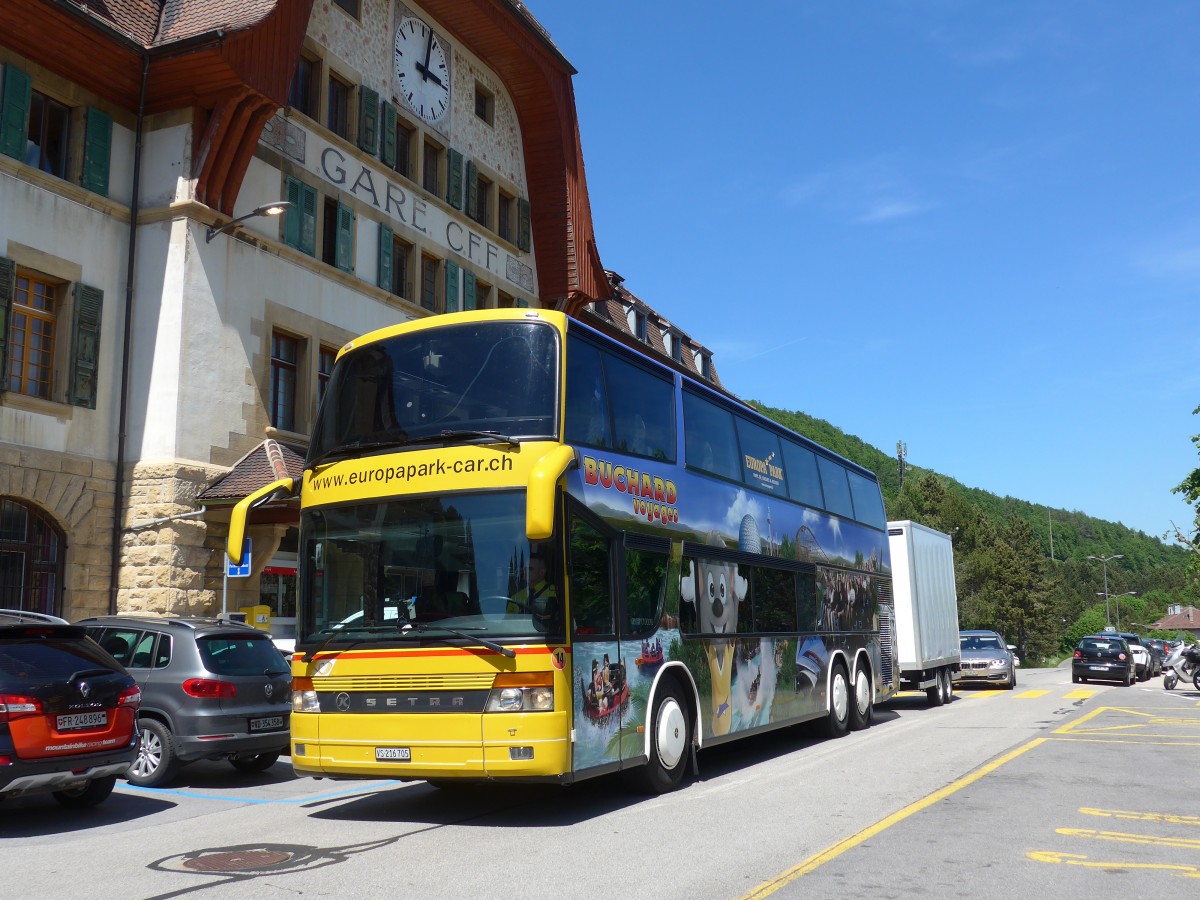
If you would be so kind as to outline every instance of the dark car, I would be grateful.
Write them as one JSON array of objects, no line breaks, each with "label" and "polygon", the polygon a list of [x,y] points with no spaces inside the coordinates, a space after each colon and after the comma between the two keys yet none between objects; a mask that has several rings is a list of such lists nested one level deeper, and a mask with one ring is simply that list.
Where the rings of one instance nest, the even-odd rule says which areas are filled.
[{"label": "dark car", "polygon": [[1001,635],[994,631],[984,630],[968,630],[960,632],[960,651],[959,684],[980,683],[998,684],[1008,689],[1015,688],[1017,681],[1017,663],[1011,646],[1007,645]]},{"label": "dark car", "polygon": [[1153,675],[1161,674],[1165,660],[1169,652],[1168,644],[1165,640],[1158,638],[1142,638],[1142,642],[1150,651],[1153,657],[1155,657]]},{"label": "dark car", "polygon": [[219,619],[119,615],[89,618],[79,623],[135,677],[143,693],[139,721],[142,748],[125,776],[136,786],[157,786],[169,781],[183,764],[203,759],[225,759],[242,772],[264,771],[288,751],[291,702],[291,679],[288,665],[267,634],[247,625]]},{"label": "dark car", "polygon": [[138,753],[136,719],[141,693],[134,679],[81,628],[53,616],[14,610],[0,610],[0,799],[49,791],[61,805],[71,808],[91,807],[103,801],[113,790],[117,776],[125,772]]},{"label": "dark car", "polygon": [[1077,645],[1072,663],[1073,682],[1083,683],[1093,680],[1117,681],[1126,686],[1132,684],[1136,676],[1135,666],[1132,653],[1125,639],[1113,633],[1084,636]]},{"label": "dark car", "polygon": [[[1135,633],[1113,632],[1117,636],[1123,638],[1129,646],[1134,662],[1135,678],[1139,681],[1147,681],[1156,673],[1154,655],[1144,643],[1142,638]],[[1160,665],[1158,671],[1162,670]]]}]

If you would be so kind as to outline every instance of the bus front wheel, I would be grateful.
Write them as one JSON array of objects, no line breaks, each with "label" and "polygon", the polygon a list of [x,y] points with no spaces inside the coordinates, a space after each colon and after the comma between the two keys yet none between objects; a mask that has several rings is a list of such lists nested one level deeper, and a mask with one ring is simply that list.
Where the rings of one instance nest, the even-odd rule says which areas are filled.
[{"label": "bus front wheel", "polygon": [[639,786],[648,793],[661,794],[674,789],[681,781],[691,747],[691,733],[689,717],[680,689],[674,682],[664,682],[660,688],[654,705],[651,719],[649,757],[648,762],[635,770]]}]

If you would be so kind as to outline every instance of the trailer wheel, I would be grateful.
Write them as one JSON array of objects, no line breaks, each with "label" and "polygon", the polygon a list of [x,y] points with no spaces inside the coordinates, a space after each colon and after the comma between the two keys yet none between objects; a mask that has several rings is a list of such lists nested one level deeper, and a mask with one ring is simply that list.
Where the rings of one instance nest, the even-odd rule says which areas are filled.
[{"label": "trailer wheel", "polygon": [[851,695],[845,668],[841,663],[836,663],[833,667],[830,677],[829,702],[829,709],[825,724],[826,735],[831,738],[843,737],[848,731],[851,705]]},{"label": "trailer wheel", "polygon": [[936,682],[934,686],[927,689],[926,692],[929,704],[933,706],[942,706],[946,701],[946,696],[943,678],[945,673],[945,669],[938,669],[936,673]]},{"label": "trailer wheel", "polygon": [[865,668],[859,667],[856,672],[854,678],[854,684],[849,711],[849,726],[851,730],[862,730],[868,728],[873,718],[872,689],[871,683]]}]

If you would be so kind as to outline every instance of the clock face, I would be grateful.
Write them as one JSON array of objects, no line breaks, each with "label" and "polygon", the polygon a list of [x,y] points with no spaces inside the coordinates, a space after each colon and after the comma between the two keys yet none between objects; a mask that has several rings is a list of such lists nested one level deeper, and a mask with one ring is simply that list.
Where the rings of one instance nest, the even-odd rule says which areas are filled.
[{"label": "clock face", "polygon": [[449,109],[450,79],[446,48],[425,22],[415,17],[403,17],[400,22],[395,35],[395,69],[400,87],[400,94],[413,112],[429,123],[439,122]]}]

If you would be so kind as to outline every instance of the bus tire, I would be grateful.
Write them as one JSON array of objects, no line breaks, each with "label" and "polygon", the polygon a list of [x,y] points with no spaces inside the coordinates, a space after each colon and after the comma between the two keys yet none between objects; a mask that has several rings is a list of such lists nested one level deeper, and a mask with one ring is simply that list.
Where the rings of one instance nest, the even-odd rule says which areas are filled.
[{"label": "bus tire", "polygon": [[845,667],[840,663],[835,663],[830,673],[829,704],[829,709],[825,722],[825,731],[828,738],[838,738],[843,736],[848,732],[851,703],[851,694]]},{"label": "bus tire", "polygon": [[871,724],[873,717],[872,690],[871,682],[864,667],[859,667],[855,673],[849,713],[849,726],[851,730],[864,730]]},{"label": "bus tire", "polygon": [[649,758],[646,764],[633,771],[637,785],[647,793],[660,794],[673,790],[680,783],[688,761],[691,744],[691,725],[687,707],[677,684],[673,679],[660,684],[650,721],[650,735]]}]

